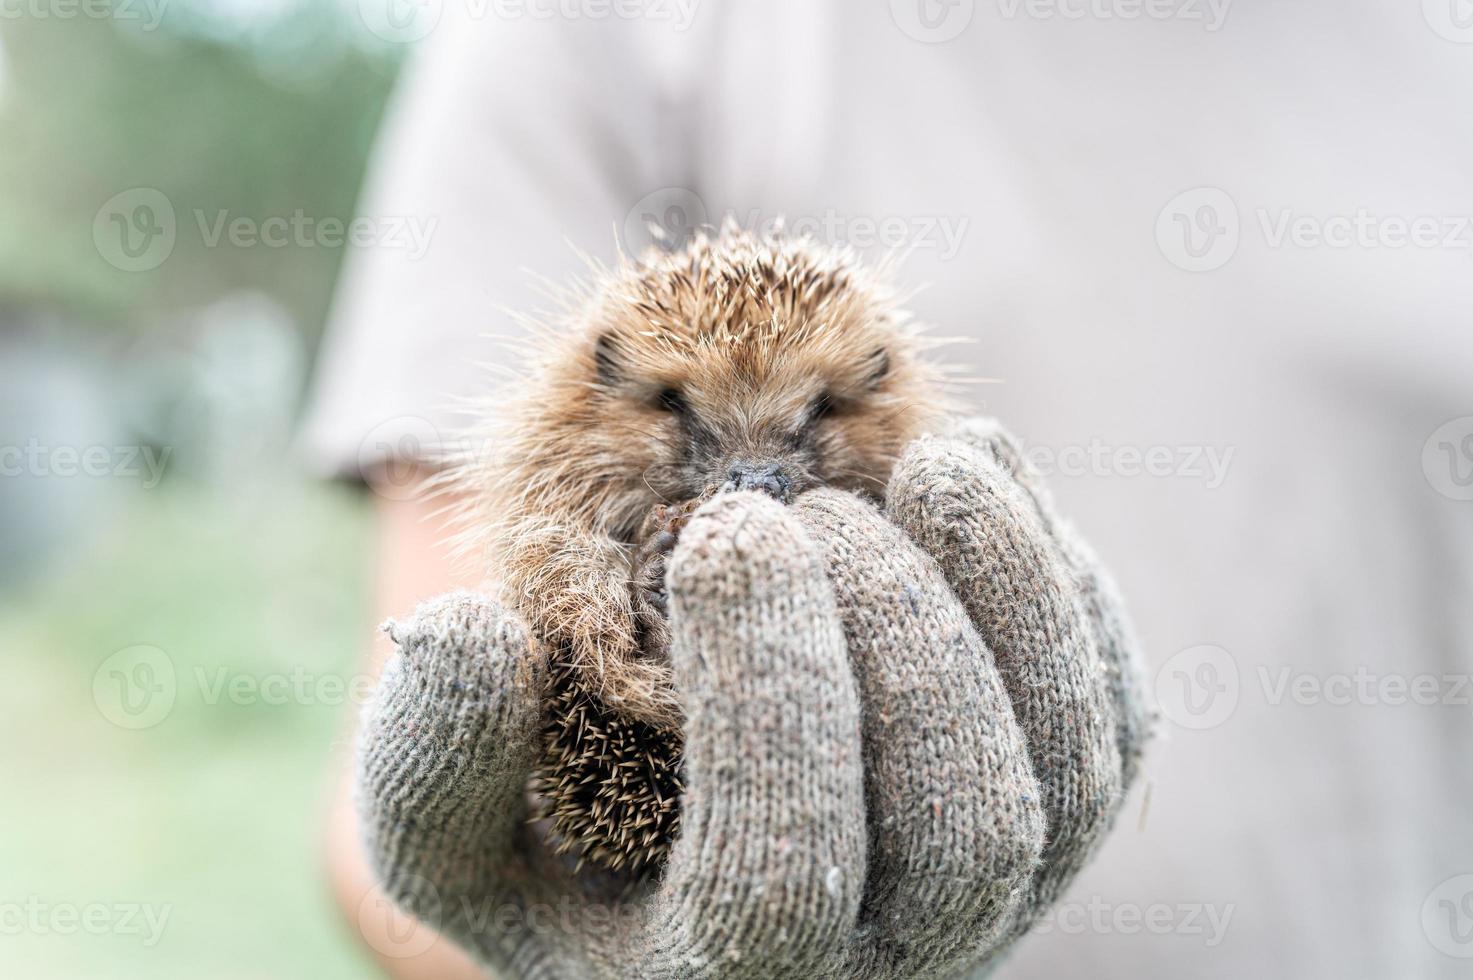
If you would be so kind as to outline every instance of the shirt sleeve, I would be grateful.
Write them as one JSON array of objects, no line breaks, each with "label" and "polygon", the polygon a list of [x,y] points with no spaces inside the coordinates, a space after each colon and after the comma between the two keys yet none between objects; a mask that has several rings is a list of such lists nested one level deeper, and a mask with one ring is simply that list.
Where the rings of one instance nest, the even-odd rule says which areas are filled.
[{"label": "shirt sleeve", "polygon": [[587,271],[587,257],[610,260],[633,212],[686,195],[689,147],[678,137],[682,120],[672,52],[681,39],[670,24],[649,21],[468,18],[446,18],[408,64],[380,136],[358,218],[366,244],[352,245],[341,274],[300,436],[300,446],[315,469],[327,475],[355,475],[390,459],[430,458],[464,428],[464,400],[493,390],[497,366],[512,358],[520,331],[509,311],[528,312],[549,305],[537,282],[563,283]]}]

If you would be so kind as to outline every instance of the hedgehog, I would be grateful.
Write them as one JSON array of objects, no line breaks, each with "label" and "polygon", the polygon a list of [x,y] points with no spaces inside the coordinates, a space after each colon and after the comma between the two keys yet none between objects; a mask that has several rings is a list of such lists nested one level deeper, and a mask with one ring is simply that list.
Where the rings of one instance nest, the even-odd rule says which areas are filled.
[{"label": "hedgehog", "polygon": [[[608,870],[639,875],[661,865],[679,825],[679,798],[683,791],[682,740],[678,729],[663,728],[610,711],[567,663],[553,663],[543,718],[543,758],[531,782],[535,818],[550,823],[555,853],[576,855]],[[642,654],[663,661],[669,647],[668,596],[664,573],[669,556],[686,521],[701,501],[697,499],[674,505],[657,504],[645,521],[636,558],[633,591]]]},{"label": "hedgehog", "polygon": [[677,823],[681,709],[664,643],[663,561],[678,534],[677,521],[650,519],[658,507],[682,516],[713,493],[754,490],[786,503],[810,488],[827,485],[878,498],[902,449],[946,410],[940,373],[922,355],[930,343],[888,287],[885,272],[864,266],[853,252],[804,238],[748,232],[729,224],[697,232],[684,247],[621,259],[568,299],[559,323],[534,323],[540,341],[529,370],[497,398],[486,433],[469,444],[490,448],[455,461],[446,480],[461,500],[459,548],[485,562],[505,604],[520,613],[555,665],[547,716],[547,753],[535,784],[564,843],[604,866],[655,867]]}]

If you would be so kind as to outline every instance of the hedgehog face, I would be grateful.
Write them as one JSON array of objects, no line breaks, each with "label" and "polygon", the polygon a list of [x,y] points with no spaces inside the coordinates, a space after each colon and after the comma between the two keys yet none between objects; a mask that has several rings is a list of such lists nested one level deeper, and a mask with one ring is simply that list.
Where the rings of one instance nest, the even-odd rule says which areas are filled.
[{"label": "hedgehog face", "polygon": [[653,505],[685,503],[725,489],[757,489],[784,501],[821,484],[879,497],[902,448],[945,408],[936,373],[920,358],[921,340],[882,282],[848,253],[806,240],[763,238],[726,228],[719,236],[699,235],[682,251],[652,255],[607,274],[571,313],[573,331],[552,334],[542,370],[528,378],[530,385],[502,440],[494,521],[516,512],[555,513],[560,523],[592,527],[628,544]]},{"label": "hedgehog face", "polygon": [[826,485],[878,494],[916,422],[907,394],[908,353],[897,349],[901,339],[874,328],[835,326],[699,338],[684,344],[655,344],[611,329],[596,337],[593,357],[601,412],[628,448],[641,446],[642,480],[663,501],[688,500],[722,490],[748,489],[766,492],[785,503],[811,486]]}]

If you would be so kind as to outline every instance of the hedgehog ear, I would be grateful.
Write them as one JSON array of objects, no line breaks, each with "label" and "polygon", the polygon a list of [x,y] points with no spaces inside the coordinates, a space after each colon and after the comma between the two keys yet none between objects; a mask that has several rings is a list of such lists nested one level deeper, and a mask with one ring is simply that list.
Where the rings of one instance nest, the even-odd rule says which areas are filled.
[{"label": "hedgehog ear", "polygon": [[866,384],[871,388],[877,388],[889,374],[891,367],[891,359],[888,351],[882,348],[878,348],[871,355],[868,362],[869,371],[866,377]]},{"label": "hedgehog ear", "polygon": [[622,378],[619,361],[618,343],[610,333],[604,333],[597,338],[594,347],[594,359],[597,379],[600,384],[609,387],[619,384]]}]

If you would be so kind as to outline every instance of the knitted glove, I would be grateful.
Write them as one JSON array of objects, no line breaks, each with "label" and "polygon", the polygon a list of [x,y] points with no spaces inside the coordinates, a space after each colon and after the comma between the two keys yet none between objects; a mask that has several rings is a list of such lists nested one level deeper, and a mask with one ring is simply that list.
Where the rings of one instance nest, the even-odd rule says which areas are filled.
[{"label": "knitted glove", "polygon": [[850,494],[816,489],[789,507],[750,493],[720,495],[693,515],[670,561],[672,664],[686,714],[683,824],[662,878],[642,886],[570,866],[550,853],[528,821],[523,788],[535,760],[546,658],[521,624],[489,599],[462,592],[424,605],[408,624],[388,627],[399,647],[367,712],[360,743],[359,803],[370,859],[391,898],[508,977],[932,977],[983,973],[1062,891],[1102,836],[1135,772],[1146,719],[1120,604],[1089,551],[1055,518],[1041,490],[1017,467],[1018,451],[985,421],[910,446],[893,476],[884,515]]}]

